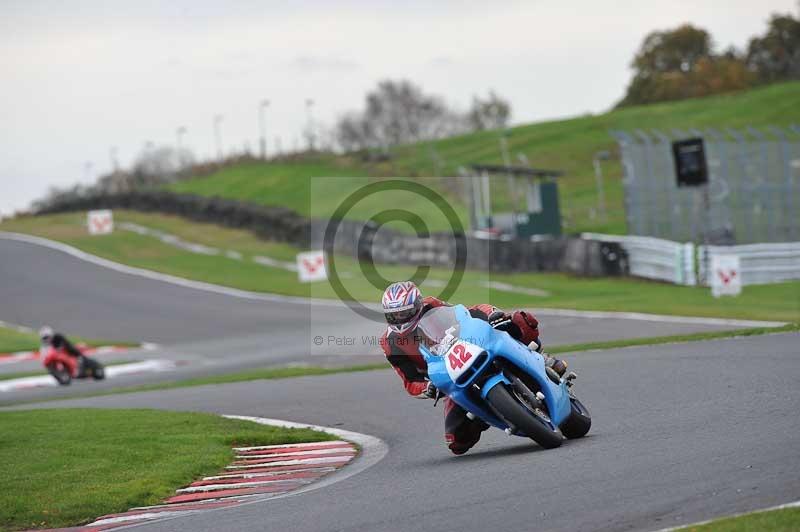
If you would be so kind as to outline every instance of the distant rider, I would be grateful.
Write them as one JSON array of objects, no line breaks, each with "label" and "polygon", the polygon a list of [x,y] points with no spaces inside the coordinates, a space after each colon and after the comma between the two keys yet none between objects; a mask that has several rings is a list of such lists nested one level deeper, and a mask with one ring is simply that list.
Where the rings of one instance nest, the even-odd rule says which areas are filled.
[{"label": "distant rider", "polygon": [[80,361],[84,354],[72,344],[63,334],[55,332],[50,326],[43,326],[39,332],[42,348],[39,353],[43,354],[44,348],[51,347],[58,350],[62,350],[68,354],[76,358]]},{"label": "distant rider", "polygon": [[[420,398],[434,398],[437,394],[436,387],[427,380],[427,366],[418,349],[420,341],[417,325],[424,314],[433,308],[450,305],[434,297],[423,297],[417,286],[411,281],[392,283],[384,292],[382,300],[383,311],[388,325],[379,342],[387,359],[403,381],[405,389],[410,395]],[[504,331],[537,352],[542,352],[539,337],[538,322],[534,316],[524,311],[518,311],[508,314],[490,304],[479,304],[468,309],[472,316],[489,322],[495,329]],[[456,455],[463,454],[479,441],[481,432],[490,427],[480,419],[469,420],[466,415],[466,411],[446,397],[444,403],[445,427],[445,438],[449,448]],[[562,376],[567,368],[567,362],[545,355],[545,364]]]}]

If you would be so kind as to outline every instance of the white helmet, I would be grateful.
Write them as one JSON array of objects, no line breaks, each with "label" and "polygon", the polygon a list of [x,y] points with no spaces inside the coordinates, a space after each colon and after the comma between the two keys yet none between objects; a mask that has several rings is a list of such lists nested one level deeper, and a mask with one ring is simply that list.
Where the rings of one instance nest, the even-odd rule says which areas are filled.
[{"label": "white helmet", "polygon": [[40,328],[39,332],[39,336],[42,341],[48,341],[53,337],[54,333],[53,329],[49,326],[44,326]]}]

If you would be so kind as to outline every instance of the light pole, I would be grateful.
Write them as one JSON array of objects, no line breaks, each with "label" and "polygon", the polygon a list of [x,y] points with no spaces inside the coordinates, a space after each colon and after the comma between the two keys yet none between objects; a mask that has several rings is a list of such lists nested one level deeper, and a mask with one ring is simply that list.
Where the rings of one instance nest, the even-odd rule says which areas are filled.
[{"label": "light pole", "polygon": [[181,126],[176,129],[176,149],[178,160],[178,166],[180,170],[184,164],[184,157],[182,144],[183,137],[187,132],[187,127]]},{"label": "light pole", "polygon": [[223,115],[218,114],[214,116],[213,126],[214,124],[214,132],[217,151],[217,161],[221,164],[223,157],[223,153],[221,131],[221,123],[223,119]]},{"label": "light pole", "polygon": [[503,129],[500,135],[500,146],[504,165],[507,171],[507,179],[509,194],[511,201],[512,218],[511,231],[511,236],[516,238],[517,234],[518,213],[517,212],[517,198],[516,183],[511,168],[511,163],[508,144],[508,138],[511,130]]},{"label": "light pole", "polygon": [[603,187],[603,179],[601,161],[605,161],[610,160],[610,152],[606,150],[595,152],[593,159],[593,164],[595,173],[598,199],[598,211],[602,219],[606,221],[607,217]]},{"label": "light pole", "polygon": [[307,135],[308,145],[309,151],[313,151],[314,147],[314,136],[313,127],[312,108],[314,104],[314,100],[309,98],[305,99],[306,114],[307,112],[307,130],[306,137]]},{"label": "light pole", "polygon": [[87,160],[84,164],[84,179],[87,184],[91,181],[93,173],[93,162]]},{"label": "light pole", "polygon": [[112,170],[115,174],[119,169],[119,162],[117,156],[118,149],[115,145],[109,148],[109,154],[112,166]]},{"label": "light pole", "polygon": [[259,116],[260,138],[260,155],[262,160],[266,160],[267,154],[266,127],[265,118],[265,112],[266,108],[270,105],[270,101],[267,99],[265,99],[260,102],[259,107]]}]

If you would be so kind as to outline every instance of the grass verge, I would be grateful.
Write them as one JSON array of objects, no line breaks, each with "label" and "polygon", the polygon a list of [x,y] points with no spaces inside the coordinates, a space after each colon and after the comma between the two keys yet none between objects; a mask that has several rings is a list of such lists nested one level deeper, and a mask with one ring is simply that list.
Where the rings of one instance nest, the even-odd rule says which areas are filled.
[{"label": "grass verge", "polygon": [[774,510],[757,512],[734,517],[720,519],[701,525],[684,527],[678,530],[688,532],[755,532],[759,531],[782,532],[795,532],[800,529],[800,508],[786,508]]},{"label": "grass verge", "polygon": [[800,331],[800,324],[789,324],[779,327],[772,327],[750,328],[727,331],[702,332],[689,334],[666,336],[624,339],[600,342],[560,345],[550,348],[546,347],[546,350],[552,353],[563,353],[637,346],[700,341],[736,337],[756,336],[775,333]]},{"label": "grass verge", "polygon": [[6,412],[0,412],[0,476],[4,484],[0,494],[0,527],[10,530],[78,525],[104,514],[124,511],[131,507],[157,503],[180,487],[200,477],[217,472],[233,459],[231,445],[264,445],[333,439],[328,435],[314,431],[268,427],[245,421],[232,420],[209,414],[183,413],[149,410],[59,409]]},{"label": "grass verge", "polygon": [[[364,364],[363,365],[328,368],[311,366],[297,367],[261,368],[245,370],[239,372],[173,381],[169,381],[144,385],[126,386],[82,394],[70,395],[70,399],[93,397],[116,394],[152,391],[206,385],[223,384],[259,380],[279,379],[306,376],[316,376],[355,372],[389,369],[388,363]],[[734,337],[753,336],[776,333],[800,331],[800,324],[790,324],[786,326],[774,328],[767,327],[682,335],[631,339],[589,343],[575,344],[546,347],[547,351],[553,354],[566,354],[584,351],[670,343],[698,341]],[[28,403],[53,401],[66,399],[63,397],[51,397],[53,398],[0,402],[0,406],[18,405]]]},{"label": "grass verge", "polygon": [[[190,222],[173,216],[114,211],[117,222],[128,221],[169,232],[189,241],[242,253],[242,260],[234,260],[222,255],[195,254],[166,244],[155,238],[120,230],[110,235],[88,236],[84,227],[85,215],[80,213],[14,219],[0,223],[0,230],[28,233],[63,242],[87,252],[121,263],[191,279],[247,290],[303,297],[336,298],[336,293],[329,282],[299,283],[296,273],[254,263],[252,258],[260,254],[289,261],[297,250],[289,246],[261,241],[249,232]],[[713,298],[708,288],[681,286],[630,278],[580,278],[558,273],[535,273],[501,274],[467,271],[450,301],[468,304],[487,302],[506,308],[568,308],[584,310],[625,311],[678,315],[800,322],[800,281],[748,286],[736,298]],[[363,273],[357,261],[336,257],[336,270],[342,272],[341,282],[352,298],[362,301],[379,301],[383,286],[376,275]],[[438,295],[453,272],[433,267],[422,287],[425,294]],[[377,273],[388,279],[408,279],[414,274],[416,267],[377,265]],[[531,295],[530,289],[540,290],[543,295]]]},{"label": "grass verge", "polygon": [[[40,341],[38,334],[19,331],[14,329],[0,326],[0,353],[9,353],[21,351],[29,351],[38,350],[40,346]],[[88,339],[80,337],[69,337],[75,343],[91,346],[104,346],[108,345],[125,346],[136,346],[137,344],[130,342],[124,342],[96,339]]]}]

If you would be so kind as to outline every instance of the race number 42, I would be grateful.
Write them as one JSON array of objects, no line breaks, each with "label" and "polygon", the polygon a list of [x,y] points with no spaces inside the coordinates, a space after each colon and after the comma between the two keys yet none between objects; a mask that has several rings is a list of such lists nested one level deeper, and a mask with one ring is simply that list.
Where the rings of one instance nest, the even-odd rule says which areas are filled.
[{"label": "race number 42", "polygon": [[455,371],[462,369],[464,365],[472,359],[473,355],[463,343],[457,343],[449,353],[448,358],[450,368]]},{"label": "race number 42", "polygon": [[458,341],[450,348],[445,356],[446,360],[446,368],[448,373],[452,380],[456,380],[473,365],[477,357],[475,355],[481,353],[482,349],[478,346],[462,340]]}]

